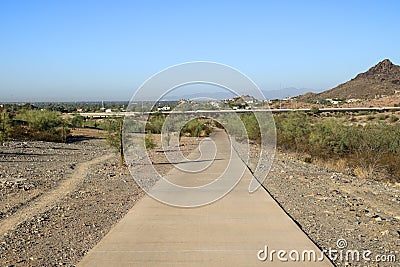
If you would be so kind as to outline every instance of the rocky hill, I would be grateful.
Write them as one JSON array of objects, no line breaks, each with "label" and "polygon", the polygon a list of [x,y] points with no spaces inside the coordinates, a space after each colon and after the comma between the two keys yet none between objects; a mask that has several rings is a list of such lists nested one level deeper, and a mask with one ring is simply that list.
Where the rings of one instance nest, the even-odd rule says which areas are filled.
[{"label": "rocky hill", "polygon": [[400,66],[393,64],[389,59],[385,59],[365,72],[359,74],[354,78],[332,89],[316,94],[312,93],[308,93],[299,97],[299,100],[313,100],[333,98],[348,99],[354,98],[357,99],[372,99],[378,96],[384,96],[393,95],[400,92]]}]

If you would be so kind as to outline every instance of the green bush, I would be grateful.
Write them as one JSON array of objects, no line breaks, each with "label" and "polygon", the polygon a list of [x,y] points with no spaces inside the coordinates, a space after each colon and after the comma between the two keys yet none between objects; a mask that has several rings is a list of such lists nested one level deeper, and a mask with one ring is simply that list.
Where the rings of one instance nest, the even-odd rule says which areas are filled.
[{"label": "green bush", "polygon": [[193,137],[208,136],[212,131],[212,129],[207,123],[208,120],[206,119],[197,118],[190,121],[183,125],[182,121],[186,119],[186,116],[177,116],[171,117],[166,121],[166,115],[161,113],[150,116],[145,126],[145,132],[155,134],[160,134],[164,126],[167,131],[171,132],[180,130],[180,136],[184,135],[188,135]]},{"label": "green bush", "polygon": [[7,111],[6,109],[3,109],[0,114],[0,144],[1,146],[9,139],[11,130],[11,122],[10,115]]},{"label": "green bush", "polygon": [[319,113],[319,108],[316,107],[312,107],[310,111],[311,113],[315,114]]},{"label": "green bush", "polygon": [[399,119],[399,118],[395,116],[391,116],[389,120],[390,120],[391,123],[397,122]]},{"label": "green bush", "polygon": [[333,153],[338,153],[342,149],[340,142],[341,128],[337,126],[337,122],[333,119],[325,119],[327,120],[320,121],[311,126],[311,131],[308,139],[309,145],[308,143],[309,151],[312,155],[316,155],[320,157],[325,158],[329,157]]},{"label": "green bush", "polygon": [[69,128],[67,126],[67,122],[61,117],[61,113],[53,111],[39,110],[23,110],[15,115],[14,122],[14,126],[12,130],[12,137],[16,139],[33,140],[55,142],[66,142],[68,136],[70,132]]},{"label": "green bush", "polygon": [[361,111],[357,114],[361,116],[369,115],[372,113],[369,111]]},{"label": "green bush", "polygon": [[311,132],[311,125],[309,117],[305,113],[301,112],[292,112],[283,117],[279,116],[279,115],[275,117],[275,121],[277,132],[277,144],[282,147],[288,149],[299,151],[303,151],[307,150],[309,136]]},{"label": "green bush", "polygon": [[152,134],[146,134],[145,139],[145,145],[146,149],[152,149],[156,147],[156,143],[154,141]]},{"label": "green bush", "polygon": [[160,113],[161,114],[157,114],[150,116],[148,121],[145,126],[146,132],[149,132],[155,134],[160,134],[162,130],[163,125],[165,121],[166,117],[165,115]]},{"label": "green bush", "polygon": [[373,115],[369,115],[365,118],[369,121],[376,119],[375,118],[375,116]]},{"label": "green bush", "polygon": [[258,141],[258,143],[261,139],[261,134],[259,124],[256,117],[255,117],[254,113],[245,113],[247,114],[242,114],[241,113],[240,118],[242,121],[246,130],[248,138],[251,140]]},{"label": "green bush", "polygon": [[180,134],[180,136],[187,135],[194,137],[208,136],[211,133],[212,129],[208,126],[206,124],[204,120],[198,119],[193,119],[186,123],[182,128]]},{"label": "green bush", "polygon": [[122,143],[123,139],[123,118],[115,117],[117,118],[113,118],[102,121],[100,125],[101,125],[102,129],[108,130],[107,131],[107,140],[109,145],[119,154],[120,158],[120,167],[122,167],[125,163],[123,147]]},{"label": "green bush", "polygon": [[73,127],[78,128],[83,127],[84,123],[84,117],[78,114],[74,115],[71,121],[72,128]]},{"label": "green bush", "polygon": [[61,117],[61,113],[55,111],[37,110],[24,110],[16,115],[15,119],[26,122],[32,130],[37,131],[45,131],[53,129],[65,125],[65,120]]},{"label": "green bush", "polygon": [[386,114],[379,114],[377,117],[378,120],[386,120],[388,117],[388,115]]},{"label": "green bush", "polygon": [[121,146],[121,142],[120,123],[120,119],[106,119],[101,125],[102,128],[107,131],[107,141],[110,146],[117,152],[120,152]]},{"label": "green bush", "polygon": [[365,177],[371,177],[377,171],[382,171],[387,173],[391,180],[400,180],[400,138],[400,125],[396,124],[388,124],[381,122],[370,122],[364,126],[360,125],[348,125],[344,121],[337,119],[320,119],[308,117],[304,114],[291,113],[286,116],[276,115],[275,118],[277,129],[277,135],[278,144],[281,148],[298,152],[302,152],[310,154],[313,158],[332,159],[346,159],[348,165],[355,169]]}]

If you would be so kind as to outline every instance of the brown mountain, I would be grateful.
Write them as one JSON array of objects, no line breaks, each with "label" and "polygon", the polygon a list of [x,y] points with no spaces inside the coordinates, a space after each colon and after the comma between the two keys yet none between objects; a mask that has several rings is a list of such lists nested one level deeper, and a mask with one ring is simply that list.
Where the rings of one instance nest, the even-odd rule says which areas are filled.
[{"label": "brown mountain", "polygon": [[392,95],[399,91],[400,93],[400,66],[393,64],[389,59],[385,59],[365,72],[359,74],[353,79],[334,88],[321,93],[304,95],[299,97],[300,100],[313,100],[334,98],[345,99],[349,99],[353,98],[360,99],[371,99],[377,96]]}]

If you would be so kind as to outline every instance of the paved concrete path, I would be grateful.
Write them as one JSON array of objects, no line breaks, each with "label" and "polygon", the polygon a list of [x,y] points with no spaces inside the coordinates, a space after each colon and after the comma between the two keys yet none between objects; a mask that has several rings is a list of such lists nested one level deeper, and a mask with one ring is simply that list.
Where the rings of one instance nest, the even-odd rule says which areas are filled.
[{"label": "paved concrete path", "polygon": [[[229,142],[226,135],[222,132],[217,132],[213,137],[218,150],[215,161],[201,173],[188,173],[174,169],[168,173],[167,178],[172,181],[185,186],[195,186],[207,184],[219,176],[228,164],[230,157],[235,167],[226,173],[225,177],[234,176],[244,171],[242,179],[232,191],[223,198],[211,204],[198,208],[176,208],[161,203],[147,196],[140,200],[128,213],[86,256],[78,265],[82,267],[121,266],[281,266],[333,266],[325,257],[322,261],[310,262],[306,253],[306,261],[290,261],[288,254],[282,255],[288,262],[280,261],[275,253],[265,261],[259,261],[258,256],[265,257],[265,253],[260,251],[268,247],[268,255],[274,250],[281,250],[292,251],[292,257],[297,256],[293,250],[298,251],[301,260],[303,251],[308,250],[314,250],[317,258],[321,257],[321,252],[287,215],[263,188],[250,195],[247,190],[252,176],[235,152],[231,154]],[[204,165],[204,154],[201,161],[193,161],[181,164],[191,168],[198,164]],[[163,191],[163,183],[159,182],[153,189]],[[199,156],[199,152],[193,152],[191,158]],[[164,194],[173,195],[172,191]],[[192,196],[187,195],[188,200]]]}]

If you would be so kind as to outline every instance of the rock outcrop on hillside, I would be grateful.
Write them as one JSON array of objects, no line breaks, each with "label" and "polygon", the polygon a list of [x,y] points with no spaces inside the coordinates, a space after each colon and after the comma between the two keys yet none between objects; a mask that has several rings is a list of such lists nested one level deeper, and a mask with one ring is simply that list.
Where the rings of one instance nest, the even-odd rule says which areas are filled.
[{"label": "rock outcrop on hillside", "polygon": [[388,96],[400,93],[400,66],[393,64],[389,59],[385,59],[365,72],[359,74],[354,78],[349,81],[339,85],[332,89],[316,94],[301,95],[298,100],[308,100],[331,99],[335,98],[344,99],[371,99],[382,96]]}]

